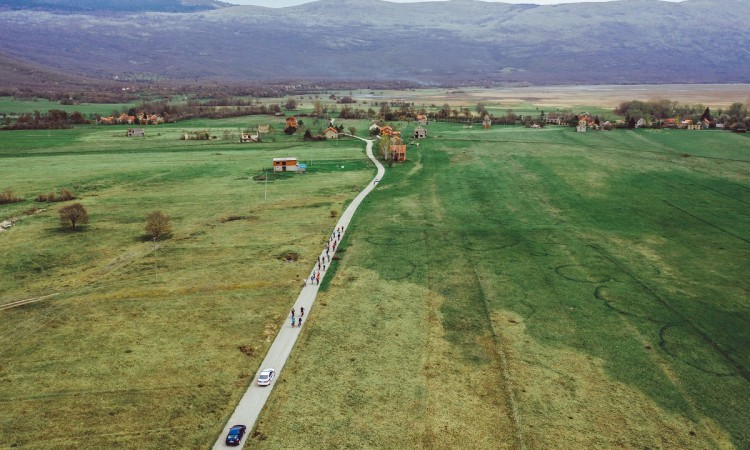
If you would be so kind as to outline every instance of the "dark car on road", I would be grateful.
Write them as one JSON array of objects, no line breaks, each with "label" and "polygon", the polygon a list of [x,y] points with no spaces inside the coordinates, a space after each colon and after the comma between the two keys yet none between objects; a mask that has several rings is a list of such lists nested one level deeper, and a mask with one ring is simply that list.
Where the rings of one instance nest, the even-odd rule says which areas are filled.
[{"label": "dark car on road", "polygon": [[246,425],[233,425],[230,429],[226,438],[226,444],[229,445],[235,446],[239,445],[246,431]]}]

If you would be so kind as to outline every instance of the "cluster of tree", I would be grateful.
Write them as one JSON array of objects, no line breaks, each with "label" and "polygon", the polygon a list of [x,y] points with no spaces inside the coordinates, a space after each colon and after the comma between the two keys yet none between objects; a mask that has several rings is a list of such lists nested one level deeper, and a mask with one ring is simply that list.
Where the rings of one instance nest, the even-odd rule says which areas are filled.
[{"label": "cluster of tree", "polygon": [[[144,103],[137,108],[131,108],[124,113],[129,116],[138,117],[138,111],[148,111],[152,114],[162,117],[166,123],[172,123],[181,120],[204,118],[218,119],[251,115],[273,115],[281,112],[281,107],[277,104],[269,105],[254,103],[250,100],[236,99],[232,102],[245,102],[247,106],[236,105],[228,106],[220,105],[225,101],[215,100],[209,100],[204,102],[190,101],[185,104],[176,104],[166,101],[160,101]],[[119,111],[113,110],[111,116],[116,117],[123,113]],[[96,120],[100,119],[101,115],[93,115]]]},{"label": "cluster of tree", "polygon": [[637,100],[622,102],[613,112],[624,117],[629,126],[642,119],[649,125],[653,124],[658,126],[667,119],[690,120],[694,123],[698,123],[706,119],[712,124],[723,124],[727,128],[745,127],[750,126],[750,121],[747,116],[749,108],[745,104],[738,102],[733,103],[728,109],[720,109],[712,113],[710,109],[704,105],[699,104],[695,105],[682,104],[666,99],[656,99],[658,100],[642,101]]},{"label": "cluster of tree", "polygon": [[338,117],[344,119],[373,119],[378,117],[377,113],[371,107],[366,111],[362,109],[357,108],[353,108],[347,105],[344,105],[339,112]]},{"label": "cluster of tree", "polygon": [[3,124],[0,129],[11,130],[55,129],[60,129],[71,128],[73,125],[90,123],[83,114],[77,111],[70,113],[60,110],[54,109],[44,113],[37,111],[33,113],[25,113],[18,116],[14,121],[8,116],[3,117]]},{"label": "cluster of tree", "polygon": [[[149,240],[155,241],[170,237],[172,232],[170,218],[160,211],[153,211],[146,216],[145,235]],[[61,207],[58,212],[60,223],[64,226],[68,227],[74,231],[78,225],[89,224],[89,217],[86,208],[80,203],[75,203]]]},{"label": "cluster of tree", "polygon": [[348,96],[344,96],[337,100],[337,103],[344,104],[352,104],[356,103],[356,99],[355,101],[352,96],[346,95]]}]

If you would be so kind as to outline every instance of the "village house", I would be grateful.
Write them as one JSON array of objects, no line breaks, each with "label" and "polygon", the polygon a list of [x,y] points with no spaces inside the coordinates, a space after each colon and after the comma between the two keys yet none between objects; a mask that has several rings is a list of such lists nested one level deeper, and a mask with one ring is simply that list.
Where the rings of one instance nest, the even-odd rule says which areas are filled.
[{"label": "village house", "polygon": [[420,114],[416,116],[416,120],[418,124],[423,126],[428,125],[428,119],[426,115]]},{"label": "village house", "polygon": [[324,132],[326,139],[338,139],[339,135],[339,134],[337,129],[331,126],[329,126]]},{"label": "village house", "polygon": [[380,127],[380,135],[383,136],[390,136],[394,134],[394,132],[393,128],[387,125]]},{"label": "village house", "polygon": [[143,128],[129,128],[127,131],[127,137],[145,137],[145,132]]},{"label": "village house", "polygon": [[414,130],[413,137],[416,139],[422,139],[427,137],[427,131],[422,125],[418,125]]},{"label": "village house", "polygon": [[288,157],[284,158],[273,158],[273,168],[274,172],[295,172],[299,171],[298,158],[294,157]]},{"label": "village house", "polygon": [[290,116],[285,119],[287,129],[288,128],[297,128],[298,126],[297,120],[296,117],[292,116]]},{"label": "village house", "polygon": [[687,130],[702,130],[703,128],[702,124],[688,124],[687,126]]},{"label": "village house", "polygon": [[490,116],[487,114],[485,114],[483,120],[483,127],[484,129],[488,129],[491,127],[492,123]]},{"label": "village house", "polygon": [[394,136],[391,141],[389,149],[390,152],[389,157],[392,160],[398,162],[402,162],[406,160],[406,145],[402,141],[400,136]]}]

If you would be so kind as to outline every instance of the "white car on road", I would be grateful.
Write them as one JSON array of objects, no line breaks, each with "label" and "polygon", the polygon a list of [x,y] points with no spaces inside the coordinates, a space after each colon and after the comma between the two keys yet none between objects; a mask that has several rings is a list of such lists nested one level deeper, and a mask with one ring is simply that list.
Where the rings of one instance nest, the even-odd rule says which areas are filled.
[{"label": "white car on road", "polygon": [[275,369],[268,368],[261,371],[258,377],[257,381],[259,386],[266,386],[270,385],[272,381],[275,376]]}]

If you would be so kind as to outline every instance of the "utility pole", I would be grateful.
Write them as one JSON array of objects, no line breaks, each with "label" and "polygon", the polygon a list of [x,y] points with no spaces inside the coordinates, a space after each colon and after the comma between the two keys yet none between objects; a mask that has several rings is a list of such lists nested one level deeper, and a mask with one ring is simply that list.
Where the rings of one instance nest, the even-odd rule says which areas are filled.
[{"label": "utility pole", "polygon": [[158,269],[156,257],[156,251],[157,247],[156,240],[158,238],[154,237],[153,239],[154,245],[154,253],[155,273],[155,281],[159,282],[158,281]]}]

